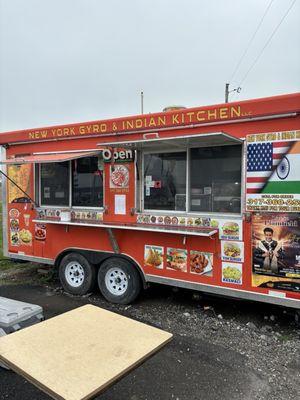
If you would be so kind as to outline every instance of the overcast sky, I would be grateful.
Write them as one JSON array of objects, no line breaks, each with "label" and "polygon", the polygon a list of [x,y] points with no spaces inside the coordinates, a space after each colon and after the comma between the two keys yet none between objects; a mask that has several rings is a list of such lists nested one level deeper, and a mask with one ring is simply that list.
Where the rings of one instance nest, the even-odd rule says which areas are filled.
[{"label": "overcast sky", "polygon": [[[9,0],[0,0],[0,131],[5,131],[131,115],[140,113],[140,91],[144,90],[144,109],[145,113],[161,111],[165,106],[176,104],[192,107],[223,102],[225,83],[229,80],[267,8],[271,5],[259,30],[231,83],[231,89],[237,87],[294,0],[235,0]],[[231,94],[230,100],[241,100],[300,91],[300,0],[295,3],[243,83],[241,94]]]}]

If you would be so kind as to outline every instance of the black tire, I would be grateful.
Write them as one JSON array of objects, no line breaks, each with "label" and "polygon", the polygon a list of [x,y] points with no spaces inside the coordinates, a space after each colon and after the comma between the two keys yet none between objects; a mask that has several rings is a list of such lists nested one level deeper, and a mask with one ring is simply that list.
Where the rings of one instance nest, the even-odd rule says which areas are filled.
[{"label": "black tire", "polygon": [[[103,262],[100,267],[98,273],[98,285],[101,292],[107,301],[119,304],[128,304],[134,301],[137,297],[141,290],[142,286],[141,278],[136,267],[128,261],[122,258],[116,257],[110,257]],[[116,282],[117,278],[121,280],[121,282]]]},{"label": "black tire", "polygon": [[300,328],[300,310],[296,310],[295,313],[295,323],[297,328]]},{"label": "black tire", "polygon": [[92,290],[95,284],[96,280],[96,270],[94,265],[88,262],[86,258],[80,254],[74,252],[66,255],[61,261],[59,267],[59,275],[60,281],[65,291],[71,294],[80,295],[86,294]]}]

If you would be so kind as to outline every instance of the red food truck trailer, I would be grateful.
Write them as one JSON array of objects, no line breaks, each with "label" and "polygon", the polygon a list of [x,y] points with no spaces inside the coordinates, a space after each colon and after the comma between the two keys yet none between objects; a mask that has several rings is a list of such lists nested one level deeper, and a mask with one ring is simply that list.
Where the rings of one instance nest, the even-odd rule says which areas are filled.
[{"label": "red food truck trailer", "polygon": [[142,287],[152,282],[193,289],[209,293],[276,304],[299,309],[300,301],[300,93],[143,115],[4,133],[0,135],[3,169],[3,232],[4,254],[12,258],[53,265],[59,269],[60,280],[65,290],[74,294],[86,294],[97,283],[106,300],[118,303],[129,303],[135,299]]}]

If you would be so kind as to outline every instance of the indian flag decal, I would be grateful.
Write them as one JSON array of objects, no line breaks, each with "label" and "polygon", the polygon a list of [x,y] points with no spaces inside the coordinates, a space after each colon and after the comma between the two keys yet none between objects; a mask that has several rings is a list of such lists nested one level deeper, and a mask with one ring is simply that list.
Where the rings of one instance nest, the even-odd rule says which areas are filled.
[{"label": "indian flag decal", "polygon": [[287,153],[283,156],[268,180],[262,189],[260,193],[273,194],[300,194],[300,141],[295,142],[291,142],[292,145]]},{"label": "indian flag decal", "polygon": [[293,131],[289,131],[265,133],[258,133],[247,136],[247,159],[246,182],[246,210],[257,212],[300,212],[300,129]]}]

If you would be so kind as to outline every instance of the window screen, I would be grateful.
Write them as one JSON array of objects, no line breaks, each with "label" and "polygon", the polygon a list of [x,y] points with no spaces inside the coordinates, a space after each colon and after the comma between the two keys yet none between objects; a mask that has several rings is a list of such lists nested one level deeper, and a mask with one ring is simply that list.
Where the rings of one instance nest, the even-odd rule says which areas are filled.
[{"label": "window screen", "polygon": [[174,153],[165,153],[145,154],[144,159],[144,209],[169,210],[175,210],[186,211],[186,152],[178,152]]},{"label": "window screen", "polygon": [[69,206],[69,162],[49,163],[41,164],[41,205],[60,206]]}]

